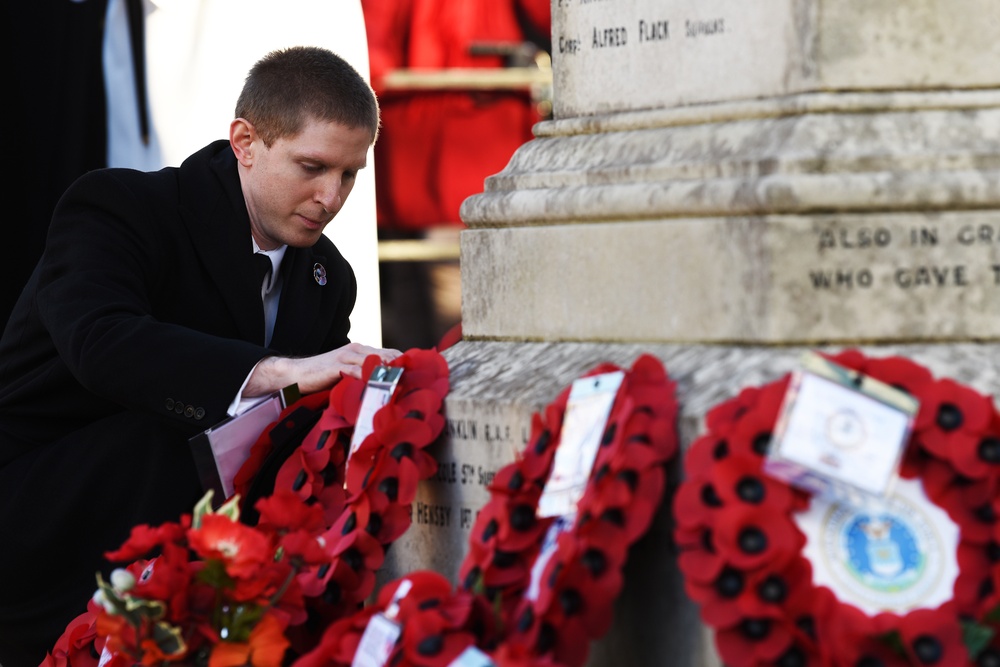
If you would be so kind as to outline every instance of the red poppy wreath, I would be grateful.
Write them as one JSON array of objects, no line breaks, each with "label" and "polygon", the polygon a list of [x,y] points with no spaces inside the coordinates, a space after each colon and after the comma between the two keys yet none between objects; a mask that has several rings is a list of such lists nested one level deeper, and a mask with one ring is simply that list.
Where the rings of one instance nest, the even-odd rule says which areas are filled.
[{"label": "red poppy wreath", "polygon": [[[410,526],[410,508],[419,481],[434,474],[438,464],[425,450],[444,429],[443,401],[449,389],[447,361],[435,350],[411,349],[387,365],[404,369],[393,394],[373,416],[371,431],[347,458],[366,383],[347,377],[329,392],[327,404],[304,403],[291,406],[280,420],[261,437],[234,485],[245,493],[244,515],[256,494],[267,495],[275,490],[291,490],[304,502],[322,507],[327,530],[321,536],[335,557],[333,564],[305,570],[298,576],[311,616],[308,626],[315,634],[331,621],[354,612],[374,590],[375,572],[382,564],[386,549]],[[280,451],[288,433],[300,429],[303,422],[312,425],[302,438],[292,440],[290,451]],[[362,377],[368,379],[380,361],[373,355],[363,364]],[[260,473],[277,460],[263,491],[253,489],[253,484],[268,476]]]},{"label": "red poppy wreath", "polygon": [[[949,379],[935,379],[925,367],[901,357],[869,358],[854,349],[828,358],[839,365],[908,392],[920,404],[901,459],[899,486],[916,488],[910,508],[912,523],[892,516],[865,516],[864,505],[858,513],[838,512],[836,503],[822,515],[828,526],[839,520],[836,545],[843,545],[845,557],[820,559],[805,555],[818,541],[801,530],[802,520],[819,502],[763,472],[763,466],[790,376],[758,388],[748,388],[706,414],[706,432],[693,442],[685,459],[685,478],[675,497],[676,536],[687,595],[699,605],[702,619],[715,630],[715,641],[722,661],[730,667],[827,665],[849,667],[1000,665],[1000,529],[995,518],[1000,509],[1000,417],[991,399]],[[928,604],[913,596],[910,604],[883,604],[916,585],[916,572],[948,572],[945,562],[952,562],[951,575],[935,575],[940,597]],[[818,572],[849,569],[845,582],[857,582],[880,591],[870,609],[847,588],[828,585]],[[931,542],[938,525],[950,524],[954,538]],[[941,519],[916,521],[939,512]]]},{"label": "red poppy wreath", "polygon": [[[459,572],[460,589],[479,592],[500,609],[504,637],[498,646],[484,646],[501,665],[583,665],[589,652],[588,638],[597,638],[609,631],[613,602],[623,585],[622,572],[629,546],[646,532],[662,499],[666,483],[665,464],[677,453],[675,389],[658,359],[644,354],[628,370],[616,395],[584,493],[561,530],[549,530],[561,517],[538,518],[537,511],[542,491],[552,471],[571,388],[567,388],[540,414],[534,414],[529,444],[518,459],[499,471],[490,487],[491,498],[478,515],[471,534],[469,550]],[[604,363],[583,376],[588,378],[621,369]],[[547,536],[551,544],[543,559],[538,559]]]}]

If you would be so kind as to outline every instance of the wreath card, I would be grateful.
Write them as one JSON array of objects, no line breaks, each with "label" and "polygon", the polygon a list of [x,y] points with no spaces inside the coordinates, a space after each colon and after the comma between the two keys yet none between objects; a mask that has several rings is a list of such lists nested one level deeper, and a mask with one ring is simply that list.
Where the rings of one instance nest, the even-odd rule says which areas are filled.
[{"label": "wreath card", "polygon": [[538,517],[566,516],[575,512],[577,503],[585,490],[593,465],[615,398],[624,378],[624,371],[615,371],[609,373],[577,379],[572,385],[562,428],[560,443],[556,453],[552,471],[547,481],[538,504]]},{"label": "wreath card", "polygon": [[863,500],[867,496],[886,497],[896,477],[901,455],[908,438],[919,404],[913,397],[873,378],[839,366],[811,352],[804,359],[802,369],[793,373],[778,420],[773,444],[765,463],[765,471],[783,481],[818,495]]}]

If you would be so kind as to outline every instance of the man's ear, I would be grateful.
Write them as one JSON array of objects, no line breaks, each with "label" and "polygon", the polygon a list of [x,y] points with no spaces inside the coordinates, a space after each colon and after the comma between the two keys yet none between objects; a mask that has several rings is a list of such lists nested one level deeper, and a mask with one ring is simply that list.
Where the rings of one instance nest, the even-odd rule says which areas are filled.
[{"label": "man's ear", "polygon": [[239,163],[244,167],[248,167],[252,164],[253,158],[253,151],[257,137],[257,134],[253,125],[245,119],[241,118],[236,118],[231,122],[229,139],[231,147]]}]

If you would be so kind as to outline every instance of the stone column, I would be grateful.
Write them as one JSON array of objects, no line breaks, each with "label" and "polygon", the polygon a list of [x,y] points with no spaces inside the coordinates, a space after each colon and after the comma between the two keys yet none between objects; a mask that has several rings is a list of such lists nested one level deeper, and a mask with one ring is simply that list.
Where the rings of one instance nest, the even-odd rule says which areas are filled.
[{"label": "stone column", "polygon": [[[454,386],[447,402],[449,436],[437,449],[443,465],[437,479],[421,487],[411,532],[394,548],[383,577],[423,567],[455,576],[476,511],[487,497],[483,484],[524,445],[530,416],[576,378],[601,360],[627,366],[643,351],[658,355],[679,386],[681,440],[688,444],[701,429],[705,410],[749,385],[764,384],[797,367],[803,350],[857,347],[873,357],[901,354],[990,395],[1000,390],[1000,13],[994,0],[553,0],[553,120],[539,124],[531,141],[462,208],[463,342],[447,351]],[[591,665],[702,665],[718,661],[709,634],[683,592],[674,561],[668,505],[647,537],[633,548],[613,631],[594,647]]]}]

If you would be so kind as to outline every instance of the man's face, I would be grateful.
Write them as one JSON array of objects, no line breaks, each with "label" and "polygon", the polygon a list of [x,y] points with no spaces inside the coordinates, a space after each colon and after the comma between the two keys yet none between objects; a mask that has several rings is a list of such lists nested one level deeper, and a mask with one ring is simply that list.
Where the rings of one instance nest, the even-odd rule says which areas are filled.
[{"label": "man's face", "polygon": [[236,149],[240,165],[241,184],[248,209],[253,236],[260,248],[267,250],[286,244],[293,247],[310,247],[318,240],[325,227],[341,209],[353,187],[358,171],[365,167],[372,136],[368,129],[347,127],[338,123],[311,119],[298,135],[278,139],[269,148],[247,123],[249,139],[242,153]]}]

